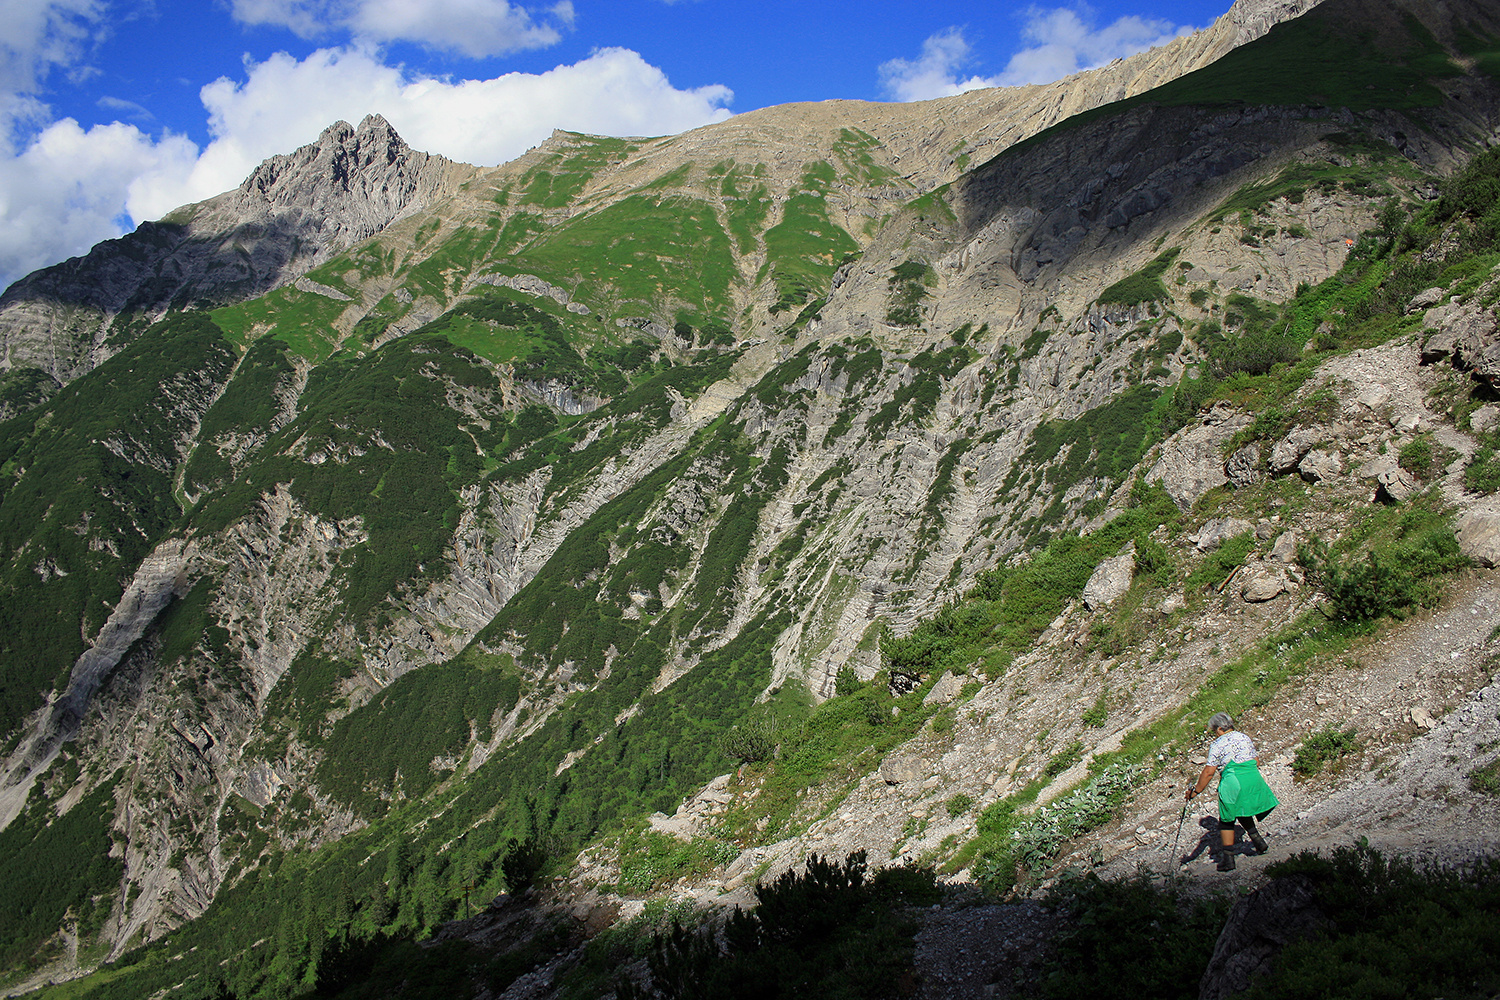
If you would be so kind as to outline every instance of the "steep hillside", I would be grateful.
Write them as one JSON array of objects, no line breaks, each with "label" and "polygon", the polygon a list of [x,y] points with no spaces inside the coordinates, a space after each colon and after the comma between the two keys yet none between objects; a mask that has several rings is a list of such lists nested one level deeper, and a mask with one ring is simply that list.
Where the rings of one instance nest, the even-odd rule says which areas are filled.
[{"label": "steep hillside", "polygon": [[[1212,29],[1055,85],[980,92],[916,105],[833,102],[765,109],[677,138],[622,141],[558,134],[542,147],[471,184],[480,170],[409,149],[382,118],[329,127],[316,143],[264,163],[238,190],[181,210],[86,255],[26,277],[0,298],[0,417],[8,415],[103,361],[168,308],[235,302],[291,283],[307,271],[396,221],[444,203],[438,230],[413,229],[403,271],[445,248],[434,236],[457,235],[453,252],[472,270],[485,252],[504,253],[551,222],[630,198],[629,204],[583,226],[582,239],[654,199],[671,198],[668,216],[687,208],[689,232],[705,225],[706,202],[716,208],[730,245],[717,248],[705,304],[691,287],[664,292],[631,284],[604,295],[644,293],[623,315],[650,313],[669,326],[677,309],[727,304],[726,276],[775,290],[770,304],[820,288],[839,255],[868,238],[868,229],[912,194],[954,179],[968,166],[1077,112],[1145,91],[1215,59],[1313,3],[1240,0]],[[349,324],[371,310],[423,316],[425,303],[381,300],[394,282],[362,283]],[[811,200],[832,194],[836,207],[825,212]],[[437,296],[438,312],[452,304],[451,292]],[[572,253],[571,231],[554,249]],[[762,233],[783,223],[784,227],[762,245]],[[687,235],[667,221],[674,242]],[[305,291],[325,295],[315,281]]]},{"label": "steep hillside", "polygon": [[[24,886],[0,917],[0,949],[16,989],[112,965],[67,989],[93,996],[335,993],[379,969],[447,968],[432,989],[499,994],[566,953],[579,997],[613,990],[583,959],[620,967],[650,921],[583,954],[573,926],[540,910],[447,930],[450,951],[413,945],[479,899],[567,870],[590,933],[686,875],[739,891],[816,853],[867,851],[875,868],[909,854],[995,893],[1035,881],[1070,850],[1109,861],[1117,848],[1075,839],[1114,815],[1149,830],[1208,709],[1248,710],[1279,755],[1332,716],[1302,711],[1299,691],[1345,692],[1340,663],[1372,674],[1357,720],[1374,767],[1397,759],[1412,731],[1381,713],[1414,691],[1429,722],[1488,678],[1494,636],[1473,632],[1454,661],[1401,672],[1371,638],[1392,616],[1421,618],[1450,591],[1491,609],[1495,501],[1496,162],[1498,14],[1487,4],[1331,0],[1272,28],[1279,7],[1239,5],[1210,33],[1048,88],[984,92],[917,106],[837,104],[770,109],[665,140],[558,135],[516,161],[482,172],[411,152],[379,121],[340,127],[173,223],[202,236],[134,259],[148,233],[17,285],[1,303],[13,392],[0,434],[0,717],[9,735],[0,790],[0,886]],[[56,300],[25,319],[69,266],[94,274],[121,267],[147,298],[93,303],[81,338],[63,339]],[[67,365],[25,354],[41,343],[69,344]],[[244,264],[222,282],[222,253]]]},{"label": "steep hillside", "polygon": [[85,256],[36,272],[13,284],[0,298],[0,419],[15,414],[117,352],[168,311],[249,299],[291,282],[316,265],[381,231],[390,223],[436,204],[476,172],[474,168],[410,149],[381,117],[371,116],[357,130],[343,123],[328,127],[314,144],[264,162],[237,189],[202,203],[186,206],[117,240],[105,242]]}]

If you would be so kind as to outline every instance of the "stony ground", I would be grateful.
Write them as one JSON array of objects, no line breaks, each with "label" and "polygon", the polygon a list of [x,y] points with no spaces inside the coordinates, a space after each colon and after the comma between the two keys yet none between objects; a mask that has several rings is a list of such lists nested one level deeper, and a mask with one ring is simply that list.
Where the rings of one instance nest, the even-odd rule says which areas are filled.
[{"label": "stony ground", "polygon": [[[1468,775],[1500,753],[1500,639],[1500,571],[1470,575],[1440,610],[1394,627],[1364,649],[1358,669],[1326,671],[1271,704],[1246,729],[1259,739],[1267,778],[1283,804],[1263,826],[1272,847],[1267,858],[1241,857],[1234,873],[1219,873],[1206,852],[1184,866],[1177,859],[1192,852],[1205,832],[1197,823],[1209,815],[1192,807],[1177,841],[1182,786],[1198,768],[1178,766],[1141,791],[1123,818],[1081,842],[1064,863],[1087,868],[1092,848],[1102,840],[1113,855],[1097,870],[1106,877],[1134,874],[1143,867],[1163,879],[1180,878],[1201,891],[1243,892],[1264,882],[1266,865],[1305,850],[1325,852],[1363,839],[1379,850],[1451,864],[1500,851],[1500,799],[1470,789]],[[1033,900],[1005,904],[962,906],[931,911],[917,940],[925,1000],[970,1000],[1028,994],[1028,987],[1061,916]],[[1355,726],[1369,738],[1367,749],[1333,773],[1296,781],[1291,769],[1293,751],[1306,732],[1326,725]]]},{"label": "stony ground", "polygon": [[[1500,799],[1470,789],[1468,775],[1500,752],[1500,570],[1471,570],[1455,583],[1442,606],[1390,625],[1341,657],[1314,669],[1240,723],[1262,749],[1263,770],[1283,805],[1262,825],[1272,847],[1267,857],[1242,856],[1234,873],[1219,873],[1206,852],[1181,865],[1206,834],[1207,809],[1192,807],[1183,821],[1181,790],[1201,768],[1203,749],[1168,763],[1160,777],[1140,789],[1117,820],[1071,844],[1058,866],[1114,877],[1145,871],[1194,891],[1242,893],[1266,881],[1266,865],[1304,850],[1327,851],[1362,839],[1378,849],[1450,864],[1500,850]],[[1058,716],[1054,697],[1038,696],[1039,706],[1017,705],[1012,686],[1026,683],[1036,664],[974,696],[951,735],[926,734],[902,751],[893,764],[861,781],[800,837],[749,851],[705,880],[677,885],[672,898],[712,908],[753,905],[754,879],[794,865],[811,852],[832,855],[864,847],[875,864],[922,855],[906,842],[926,844],[957,830],[971,836],[973,816],[950,817],[941,805],[955,787],[982,789],[991,802],[1045,758],[1035,738],[1013,748],[993,722],[1007,712]],[[987,901],[962,872],[951,878],[947,901],[918,912],[917,962],[922,1000],[976,1000],[1031,995],[1049,943],[1065,917],[1045,904],[1047,881],[1002,903]],[[1191,685],[1226,654],[1208,652],[1239,634],[1258,634],[1297,610],[1289,600],[1287,609],[1254,611],[1252,621],[1211,608],[1191,630],[1203,635],[1152,665],[1167,685]],[[1291,772],[1294,753],[1308,733],[1330,725],[1356,728],[1363,748],[1323,774],[1301,781]],[[683,835],[703,830],[735,794],[734,780],[725,775],[658,825]],[[589,890],[568,902],[574,920],[599,926],[640,913],[645,902],[601,897]],[[553,977],[569,960],[566,955],[500,994],[507,1000],[534,1000],[552,996]],[[1141,715],[1119,719],[1120,730],[1140,724]],[[606,873],[608,863],[596,859],[591,873],[594,878]],[[1083,774],[1063,776],[1055,785],[1066,787]],[[1069,696],[1070,685],[1061,685],[1056,700]]]},{"label": "stony ground", "polygon": [[[1090,754],[1117,749],[1123,736],[1183,704],[1223,665],[1318,608],[1322,600],[1295,564],[1295,545],[1316,535],[1338,538],[1375,502],[1375,477],[1394,469],[1401,446],[1427,432],[1458,455],[1435,485],[1455,511],[1500,515],[1500,498],[1464,494],[1461,467],[1476,443],[1439,410],[1452,368],[1420,365],[1417,345],[1409,340],[1333,358],[1303,390],[1336,395],[1338,413],[1317,444],[1327,459],[1317,470],[1227,493],[1166,542],[1188,561],[1225,538],[1253,528],[1256,545],[1243,573],[1206,595],[1133,588],[1114,607],[1092,610],[1078,603],[1060,615],[1033,650],[976,690],[973,677],[943,677],[928,697],[948,706],[943,727],[928,725],[868,774],[813,794],[792,837],[752,848],[702,879],[684,880],[667,890],[674,905],[720,908],[753,905],[756,881],[800,865],[812,853],[839,858],[863,849],[874,867],[911,860],[940,863],[974,835],[981,810],[1039,777],[1056,752],[1079,740],[1089,753],[1049,782],[1037,801],[1042,806],[1086,780]],[[1451,581],[1444,601],[1320,658],[1238,722],[1260,747],[1263,772],[1283,803],[1262,827],[1272,844],[1268,857],[1243,856],[1235,873],[1219,873],[1205,851],[1181,864],[1205,836],[1212,796],[1184,814],[1182,792],[1203,766],[1207,743],[1162,762],[1161,774],[1137,791],[1116,820],[1068,845],[1048,878],[1002,904],[983,899],[964,870],[950,875],[948,901],[922,912],[916,959],[927,1000],[1026,995],[1061,918],[1044,904],[1049,878],[1066,869],[1177,879],[1190,891],[1242,893],[1264,882],[1266,865],[1304,850],[1324,851],[1363,840],[1378,849],[1450,863],[1500,850],[1500,799],[1470,790],[1468,775],[1500,753],[1500,569],[1470,569]],[[754,776],[722,775],[652,826],[682,838],[716,834],[726,813],[756,795]],[[589,886],[618,882],[617,860],[598,848],[584,855],[563,893],[576,921],[629,919],[643,912],[646,900],[599,897]],[[1354,729],[1360,748],[1316,776],[1300,780],[1291,771],[1295,753],[1311,732]],[[510,1000],[551,996],[551,972],[543,969],[503,994]],[[1096,632],[1113,621],[1133,629],[1121,653],[1106,656]],[[1270,596],[1251,597],[1248,577],[1276,582]],[[1088,725],[1082,711],[1098,703],[1108,708],[1103,725]],[[1475,426],[1500,418],[1490,407],[1473,417]],[[1212,464],[1222,462],[1222,440],[1207,449]]]}]

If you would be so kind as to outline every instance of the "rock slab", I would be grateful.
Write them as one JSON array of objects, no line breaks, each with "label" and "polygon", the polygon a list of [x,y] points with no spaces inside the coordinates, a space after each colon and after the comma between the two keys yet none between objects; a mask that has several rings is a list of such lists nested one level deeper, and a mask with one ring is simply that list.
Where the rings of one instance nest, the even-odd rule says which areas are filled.
[{"label": "rock slab", "polygon": [[1133,542],[1124,553],[1101,562],[1089,579],[1082,593],[1082,601],[1090,611],[1096,611],[1115,602],[1129,590],[1136,564]]}]

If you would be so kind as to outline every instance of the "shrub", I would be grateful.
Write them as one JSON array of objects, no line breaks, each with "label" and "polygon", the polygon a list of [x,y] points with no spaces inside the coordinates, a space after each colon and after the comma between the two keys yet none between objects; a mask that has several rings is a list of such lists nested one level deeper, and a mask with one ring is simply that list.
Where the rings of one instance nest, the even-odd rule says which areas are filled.
[{"label": "shrub", "polygon": [[1101,692],[1093,705],[1082,714],[1081,721],[1088,727],[1095,728],[1103,726],[1108,716],[1108,690]]},{"label": "shrub", "polygon": [[1350,622],[1369,621],[1387,615],[1399,617],[1414,605],[1432,606],[1441,594],[1437,577],[1469,564],[1451,529],[1445,527],[1428,530],[1411,541],[1373,546],[1363,554],[1340,558],[1331,554],[1327,544],[1317,539],[1298,548],[1298,559],[1328,596],[1335,617]]},{"label": "shrub", "polygon": [[1084,744],[1079,740],[1074,740],[1051,756],[1043,770],[1043,776],[1049,779],[1053,778],[1065,771],[1081,760],[1084,752]]},{"label": "shrub", "polygon": [[1464,484],[1467,489],[1480,493],[1493,493],[1500,489],[1500,450],[1490,444],[1485,444],[1476,450],[1464,473]]},{"label": "shrub", "polygon": [[812,855],[803,873],[790,871],[755,890],[759,905],[749,913],[737,909],[726,921],[687,928],[675,923],[670,932],[656,937],[648,959],[652,975],[651,992],[624,980],[617,988],[617,998],[653,996],[699,1000],[742,998],[823,997],[847,1000],[892,996],[894,983],[911,980],[914,923],[900,912],[904,905],[930,903],[939,895],[931,868],[893,868],[868,879],[866,856],[861,850],[841,863]]},{"label": "shrub", "polygon": [[1171,248],[1154,259],[1143,268],[1110,286],[1101,293],[1097,301],[1099,305],[1114,304],[1133,306],[1152,301],[1168,300],[1171,296],[1161,279],[1180,252],[1182,248]]},{"label": "shrub", "polygon": [[620,886],[642,893],[648,892],[685,876],[702,874],[715,866],[732,860],[739,853],[732,845],[709,838],[699,837],[687,841],[649,830],[623,838],[620,847]]},{"label": "shrub", "polygon": [[741,764],[758,763],[772,758],[779,740],[780,727],[775,715],[765,710],[754,710],[738,723],[730,727],[719,737],[719,748],[725,756]]},{"label": "shrub", "polygon": [[1500,757],[1486,765],[1476,769],[1469,774],[1471,790],[1487,793],[1491,795],[1500,796]]},{"label": "shrub", "polygon": [[1356,738],[1356,727],[1341,731],[1331,726],[1311,734],[1297,750],[1292,765],[1294,774],[1305,779],[1321,772],[1324,766],[1358,750],[1360,746]]},{"label": "shrub", "polygon": [[1230,904],[1221,897],[1188,898],[1174,887],[1156,885],[1145,871],[1134,876],[1108,882],[1093,875],[1063,877],[1047,901],[1068,915],[1043,968],[1042,988],[1044,996],[1061,998],[1113,996],[1196,999],[1201,975],[1212,953]]},{"label": "shrub", "polygon": [[861,688],[861,683],[855,671],[851,666],[845,665],[837,672],[835,680],[835,693],[837,697],[847,697],[857,692]]},{"label": "shrub", "polygon": [[[987,894],[994,895],[1009,891],[1021,873],[1036,873],[1049,865],[1064,843],[1103,824],[1121,804],[1142,773],[1138,765],[1110,764],[1079,789],[1026,817],[1017,816],[1015,799],[1002,801],[987,808],[979,818],[980,836],[993,845],[981,851],[971,869],[975,881]],[[1035,797],[1039,784],[1034,784],[1015,798]]]},{"label": "shrub", "polygon": [[949,798],[945,804],[950,817],[955,818],[965,814],[971,810],[974,804],[974,799],[970,795],[959,793]]},{"label": "shrub", "polygon": [[1302,342],[1298,337],[1269,330],[1255,330],[1235,338],[1227,339],[1212,352],[1214,367],[1221,378],[1236,374],[1265,375],[1276,365],[1296,361],[1302,354]]},{"label": "shrub", "polygon": [[1270,876],[1302,876],[1310,881],[1316,906],[1329,919],[1330,929],[1314,938],[1296,942],[1284,948],[1268,975],[1252,983],[1246,1000],[1265,1000],[1282,997],[1318,997],[1333,1000],[1368,1000],[1373,997],[1488,997],[1500,990],[1500,971],[1492,957],[1500,947],[1500,860],[1489,858],[1455,868],[1421,867],[1409,860],[1386,856],[1362,844],[1336,849],[1328,859],[1307,851],[1267,867]]},{"label": "shrub", "polygon": [[1443,470],[1456,454],[1454,450],[1434,441],[1430,435],[1423,435],[1401,447],[1398,456],[1398,463],[1402,468],[1425,481],[1431,479]]},{"label": "shrub", "polygon": [[539,837],[534,833],[525,839],[511,838],[507,843],[501,868],[507,891],[512,894],[521,894],[533,884],[547,863],[548,854]]}]

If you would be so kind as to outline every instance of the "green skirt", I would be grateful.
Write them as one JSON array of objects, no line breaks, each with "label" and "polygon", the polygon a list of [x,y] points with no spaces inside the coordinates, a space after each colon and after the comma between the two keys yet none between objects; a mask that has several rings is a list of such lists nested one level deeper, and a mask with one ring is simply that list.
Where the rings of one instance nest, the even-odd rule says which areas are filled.
[{"label": "green skirt", "polygon": [[1265,781],[1254,761],[1227,763],[1222,770],[1218,787],[1220,819],[1227,822],[1243,817],[1262,817],[1280,804]]}]

